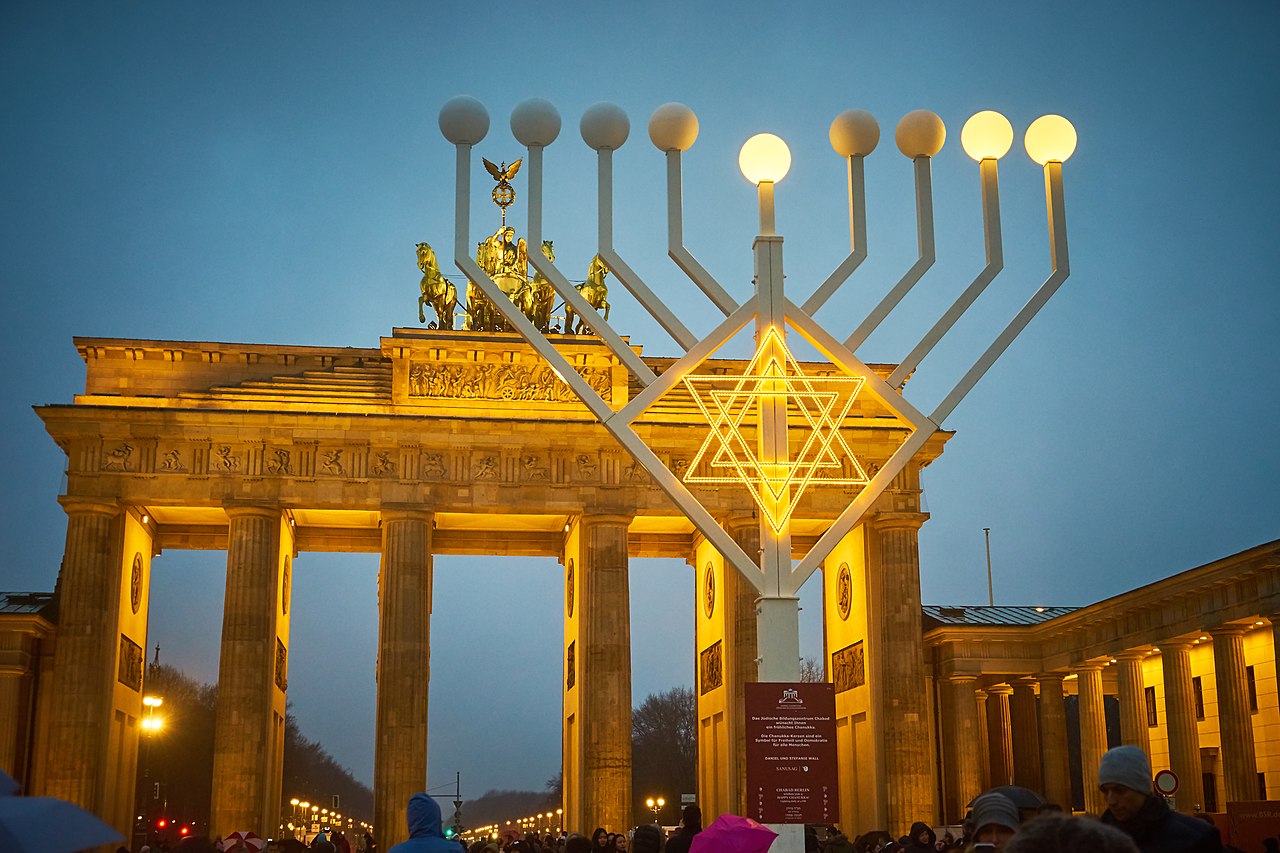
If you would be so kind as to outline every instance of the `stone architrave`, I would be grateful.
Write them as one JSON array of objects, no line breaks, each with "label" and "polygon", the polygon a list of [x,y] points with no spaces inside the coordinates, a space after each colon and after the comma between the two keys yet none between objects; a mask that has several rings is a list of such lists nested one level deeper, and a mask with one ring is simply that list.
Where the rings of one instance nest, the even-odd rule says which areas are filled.
[{"label": "stone architrave", "polygon": [[1013,682],[1013,694],[1010,701],[1010,707],[1013,753],[1013,783],[1037,791],[1043,791],[1040,739],[1037,717],[1037,704],[1034,682],[1024,679]]},{"label": "stone architrave", "polygon": [[1252,715],[1249,705],[1246,667],[1243,638],[1248,626],[1229,626],[1212,631],[1225,796],[1226,803],[1251,801],[1257,798],[1257,765]]},{"label": "stone architrave", "polygon": [[1107,742],[1105,724],[1104,697],[1101,674],[1102,664],[1087,664],[1076,668],[1078,679],[1078,688],[1082,776],[1086,810],[1093,814],[1100,814],[1107,807],[1098,787],[1097,781],[1102,755],[1107,751]]},{"label": "stone architrave", "polygon": [[1140,746],[1147,755],[1151,754],[1147,721],[1145,691],[1142,662],[1147,656],[1142,652],[1126,652],[1116,655],[1121,732],[1121,744]]},{"label": "stone architrave", "polygon": [[236,831],[253,831],[267,838],[277,825],[280,796],[276,771],[282,764],[284,713],[284,691],[276,678],[283,582],[282,526],[287,526],[278,507],[261,505],[233,505],[225,507],[228,518],[227,565],[214,743],[214,780],[211,813],[211,833],[224,836]]},{"label": "stone architrave", "polygon": [[990,786],[994,787],[1013,784],[1013,750],[1010,708],[1010,699],[1014,691],[1007,685],[1001,684],[988,688],[987,714]]},{"label": "stone architrave", "polygon": [[928,718],[928,701],[923,653],[918,544],[919,529],[928,516],[922,512],[878,513],[868,526],[872,535],[872,577],[878,580],[878,650],[872,645],[868,653],[879,658],[876,671],[906,689],[883,689],[879,696],[885,768],[885,796],[887,827],[896,836],[907,831],[913,822],[934,815],[934,793],[935,753]]},{"label": "stone architrave", "polygon": [[[1186,640],[1172,640],[1160,643],[1165,693],[1165,704],[1171,769],[1179,777],[1179,788],[1174,796],[1177,809],[1188,813],[1203,807],[1204,799],[1198,730],[1195,710],[1190,659],[1191,642]],[[1160,768],[1152,768],[1156,773]]]},{"label": "stone architrave", "polygon": [[1045,673],[1037,676],[1040,692],[1039,701],[1042,768],[1044,779],[1044,793],[1048,802],[1056,804],[1069,812],[1072,804],[1072,799],[1063,684],[1064,675],[1060,673]]},{"label": "stone architrave", "polygon": [[385,849],[408,838],[406,804],[411,796],[426,786],[428,735],[428,690],[430,667],[430,620],[432,577],[432,513],[421,507],[382,506],[382,553],[379,577],[379,616],[374,787],[374,824],[378,829],[378,843]]}]

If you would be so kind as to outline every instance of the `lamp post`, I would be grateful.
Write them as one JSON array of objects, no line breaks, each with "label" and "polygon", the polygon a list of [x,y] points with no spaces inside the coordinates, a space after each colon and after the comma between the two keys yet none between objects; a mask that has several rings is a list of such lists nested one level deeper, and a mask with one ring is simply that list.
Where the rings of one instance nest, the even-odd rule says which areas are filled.
[{"label": "lamp post", "polygon": [[660,825],[660,821],[659,817],[661,810],[665,804],[664,798],[660,796],[656,798],[651,797],[646,799],[646,806],[654,812],[655,819],[655,823]]},{"label": "lamp post", "polygon": [[151,824],[155,804],[159,799],[159,782],[152,783],[151,774],[152,741],[164,727],[164,717],[156,712],[163,704],[163,697],[155,694],[148,694],[143,697],[144,714],[139,724],[143,738],[142,744],[143,786],[143,800],[150,805],[140,809],[142,816],[142,833],[144,837]]},{"label": "lamp post", "polygon": [[[1025,132],[1026,151],[1044,170],[1052,273],[928,415],[903,396],[906,380],[1003,268],[996,161],[1012,146],[1012,127],[1002,115],[985,110],[965,122],[961,144],[979,165],[986,265],[885,380],[855,353],[931,267],[935,260],[931,163],[945,142],[946,130],[940,117],[923,109],[906,114],[895,130],[896,146],[913,162],[919,258],[843,341],[813,318],[867,257],[864,161],[877,147],[881,128],[868,112],[850,109],[831,122],[829,141],[846,164],[851,252],[800,306],[785,295],[782,239],[776,232],[773,191],[791,165],[786,143],[769,133],[750,138],[740,151],[739,167],[757,189],[759,232],[753,243],[755,290],[741,304],[700,264],[683,242],[681,156],[696,143],[699,126],[694,112],[680,103],[660,106],[649,119],[649,138],[667,159],[668,256],[725,318],[700,339],[646,285],[613,246],[613,154],[627,141],[631,123],[620,106],[604,103],[591,106],[581,118],[581,136],[598,157],[598,254],[629,292],[684,352],[658,376],[588,304],[549,258],[536,251],[528,259],[633,377],[640,390],[616,411],[470,256],[470,154],[489,132],[489,113],[475,98],[456,97],[441,107],[438,125],[456,152],[454,264],[575,393],[590,412],[647,472],[706,540],[757,592],[758,675],[761,682],[799,681],[798,590],[853,529],[1069,275],[1061,165],[1075,149],[1075,130],[1060,116],[1041,116]],[[634,428],[636,420],[683,382],[712,427],[696,458],[677,476]],[[535,246],[542,238],[542,166],[544,151],[559,136],[561,117],[552,104],[535,98],[518,105],[511,115],[511,132],[528,151],[528,240]],[[903,442],[875,469],[864,468],[840,433],[857,395],[873,397],[903,427]],[[761,553],[747,554],[685,484],[738,483],[747,489],[760,512]],[[806,489],[852,488],[844,509],[797,564],[793,559],[790,514]],[[697,376],[696,369],[754,320],[756,352],[745,374],[738,376]],[[796,332],[836,368],[836,376],[807,377],[786,349],[788,331]],[[919,714],[905,712],[900,720],[885,712],[886,742],[911,743],[918,733]],[[925,803],[910,802],[914,793],[889,804],[889,822],[911,822]],[[802,849],[799,826],[780,827],[779,852]],[[754,426],[754,437],[739,428]]]}]

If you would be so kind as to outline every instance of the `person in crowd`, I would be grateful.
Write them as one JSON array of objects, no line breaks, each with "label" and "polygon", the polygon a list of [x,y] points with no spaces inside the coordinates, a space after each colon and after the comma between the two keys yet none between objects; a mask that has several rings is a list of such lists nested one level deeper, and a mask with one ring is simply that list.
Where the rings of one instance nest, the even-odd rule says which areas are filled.
[{"label": "person in crowd", "polygon": [[927,824],[921,821],[917,821],[912,826],[903,848],[906,853],[936,853],[934,846],[937,839],[934,830]]},{"label": "person in crowd", "polygon": [[999,793],[987,792],[973,800],[971,814],[968,822],[972,829],[970,835],[971,845],[990,845],[993,850],[1000,851],[1017,832],[1020,824],[1020,816],[1017,806],[1007,797]]},{"label": "person in crowd", "polygon": [[694,837],[702,831],[702,814],[700,808],[695,804],[689,804],[683,808],[680,827],[673,833],[666,846],[667,853],[688,853]]},{"label": "person in crowd", "polygon": [[592,834],[591,843],[592,850],[598,852],[607,851],[609,844],[609,833],[602,827],[598,827]]},{"label": "person in crowd", "polygon": [[457,853],[458,848],[455,843],[444,837],[440,808],[433,798],[422,792],[411,795],[407,807],[407,821],[410,839],[391,847],[388,853]]},{"label": "person in crowd", "polygon": [[841,832],[838,827],[833,825],[828,827],[826,844],[823,849],[825,853],[855,853],[856,848],[845,833]]},{"label": "person in crowd", "polygon": [[1140,747],[1128,745],[1113,748],[1104,754],[1099,767],[1098,784],[1107,804],[1107,811],[1100,817],[1103,823],[1117,828],[1133,839],[1140,853],[1222,853],[1223,847],[1216,827],[1172,811],[1165,800],[1152,792],[1152,775],[1149,758]]},{"label": "person in crowd", "polygon": [[329,839],[327,831],[320,831],[313,839],[311,843],[310,848],[318,853],[337,853],[337,848]]},{"label": "person in crowd", "polygon": [[617,853],[628,853],[630,846],[629,842],[630,840],[627,834],[624,832],[614,836],[613,850]]},{"label": "person in crowd", "polygon": [[661,853],[663,841],[662,833],[658,826],[651,824],[642,824],[636,828],[632,838],[631,853]]},{"label": "person in crowd", "polygon": [[1119,830],[1095,820],[1084,817],[1061,814],[1047,814],[1031,820],[1020,827],[1018,834],[1004,847],[1004,853],[1139,853],[1132,839]]},{"label": "person in crowd", "polygon": [[[566,839],[565,848],[565,853],[592,853],[596,849],[591,839],[585,837],[577,834],[572,834]],[[597,830],[598,833],[603,830]]]}]

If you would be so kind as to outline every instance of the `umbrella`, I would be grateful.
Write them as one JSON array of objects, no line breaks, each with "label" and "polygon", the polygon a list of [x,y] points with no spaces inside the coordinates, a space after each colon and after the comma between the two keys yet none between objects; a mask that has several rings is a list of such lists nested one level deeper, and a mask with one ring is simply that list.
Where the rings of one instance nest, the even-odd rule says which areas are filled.
[{"label": "umbrella", "polygon": [[693,837],[689,853],[766,853],[778,835],[774,831],[750,818],[727,814],[722,814],[710,825]]},{"label": "umbrella", "polygon": [[251,831],[239,831],[231,833],[222,840],[221,850],[226,851],[238,850],[253,851],[259,851],[266,847],[266,841]]},{"label": "umbrella", "polygon": [[[1019,810],[1030,809],[1037,810],[1043,808],[1046,804],[1045,799],[1039,794],[1032,790],[1025,787],[1013,785],[1002,785],[990,789],[982,793],[998,793],[1009,799]],[[972,808],[973,803],[971,799],[967,807]]]},{"label": "umbrella", "polygon": [[97,846],[121,842],[125,839],[113,828],[90,813],[66,801],[51,797],[31,797],[15,795],[18,787],[12,777],[0,772],[0,819],[0,849],[8,853],[72,853]]}]

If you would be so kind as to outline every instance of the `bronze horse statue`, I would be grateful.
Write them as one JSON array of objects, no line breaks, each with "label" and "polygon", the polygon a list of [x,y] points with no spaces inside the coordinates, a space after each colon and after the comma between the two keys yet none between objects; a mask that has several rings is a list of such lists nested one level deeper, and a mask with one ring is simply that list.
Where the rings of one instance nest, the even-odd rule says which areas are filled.
[{"label": "bronze horse statue", "polygon": [[421,294],[418,301],[420,322],[426,322],[424,306],[429,304],[438,316],[435,328],[453,330],[454,309],[457,303],[457,291],[455,285],[444,277],[439,268],[435,252],[429,244],[422,242],[417,244],[418,265],[423,274],[420,284]]},{"label": "bronze horse statue", "polygon": [[[591,262],[585,283],[577,286],[578,291],[592,308],[601,313],[604,320],[608,321],[610,305],[607,300],[608,288],[604,278],[611,272],[598,253]],[[575,313],[571,305],[565,304],[565,324],[564,333],[569,334],[581,334],[590,329],[580,316]]]}]

